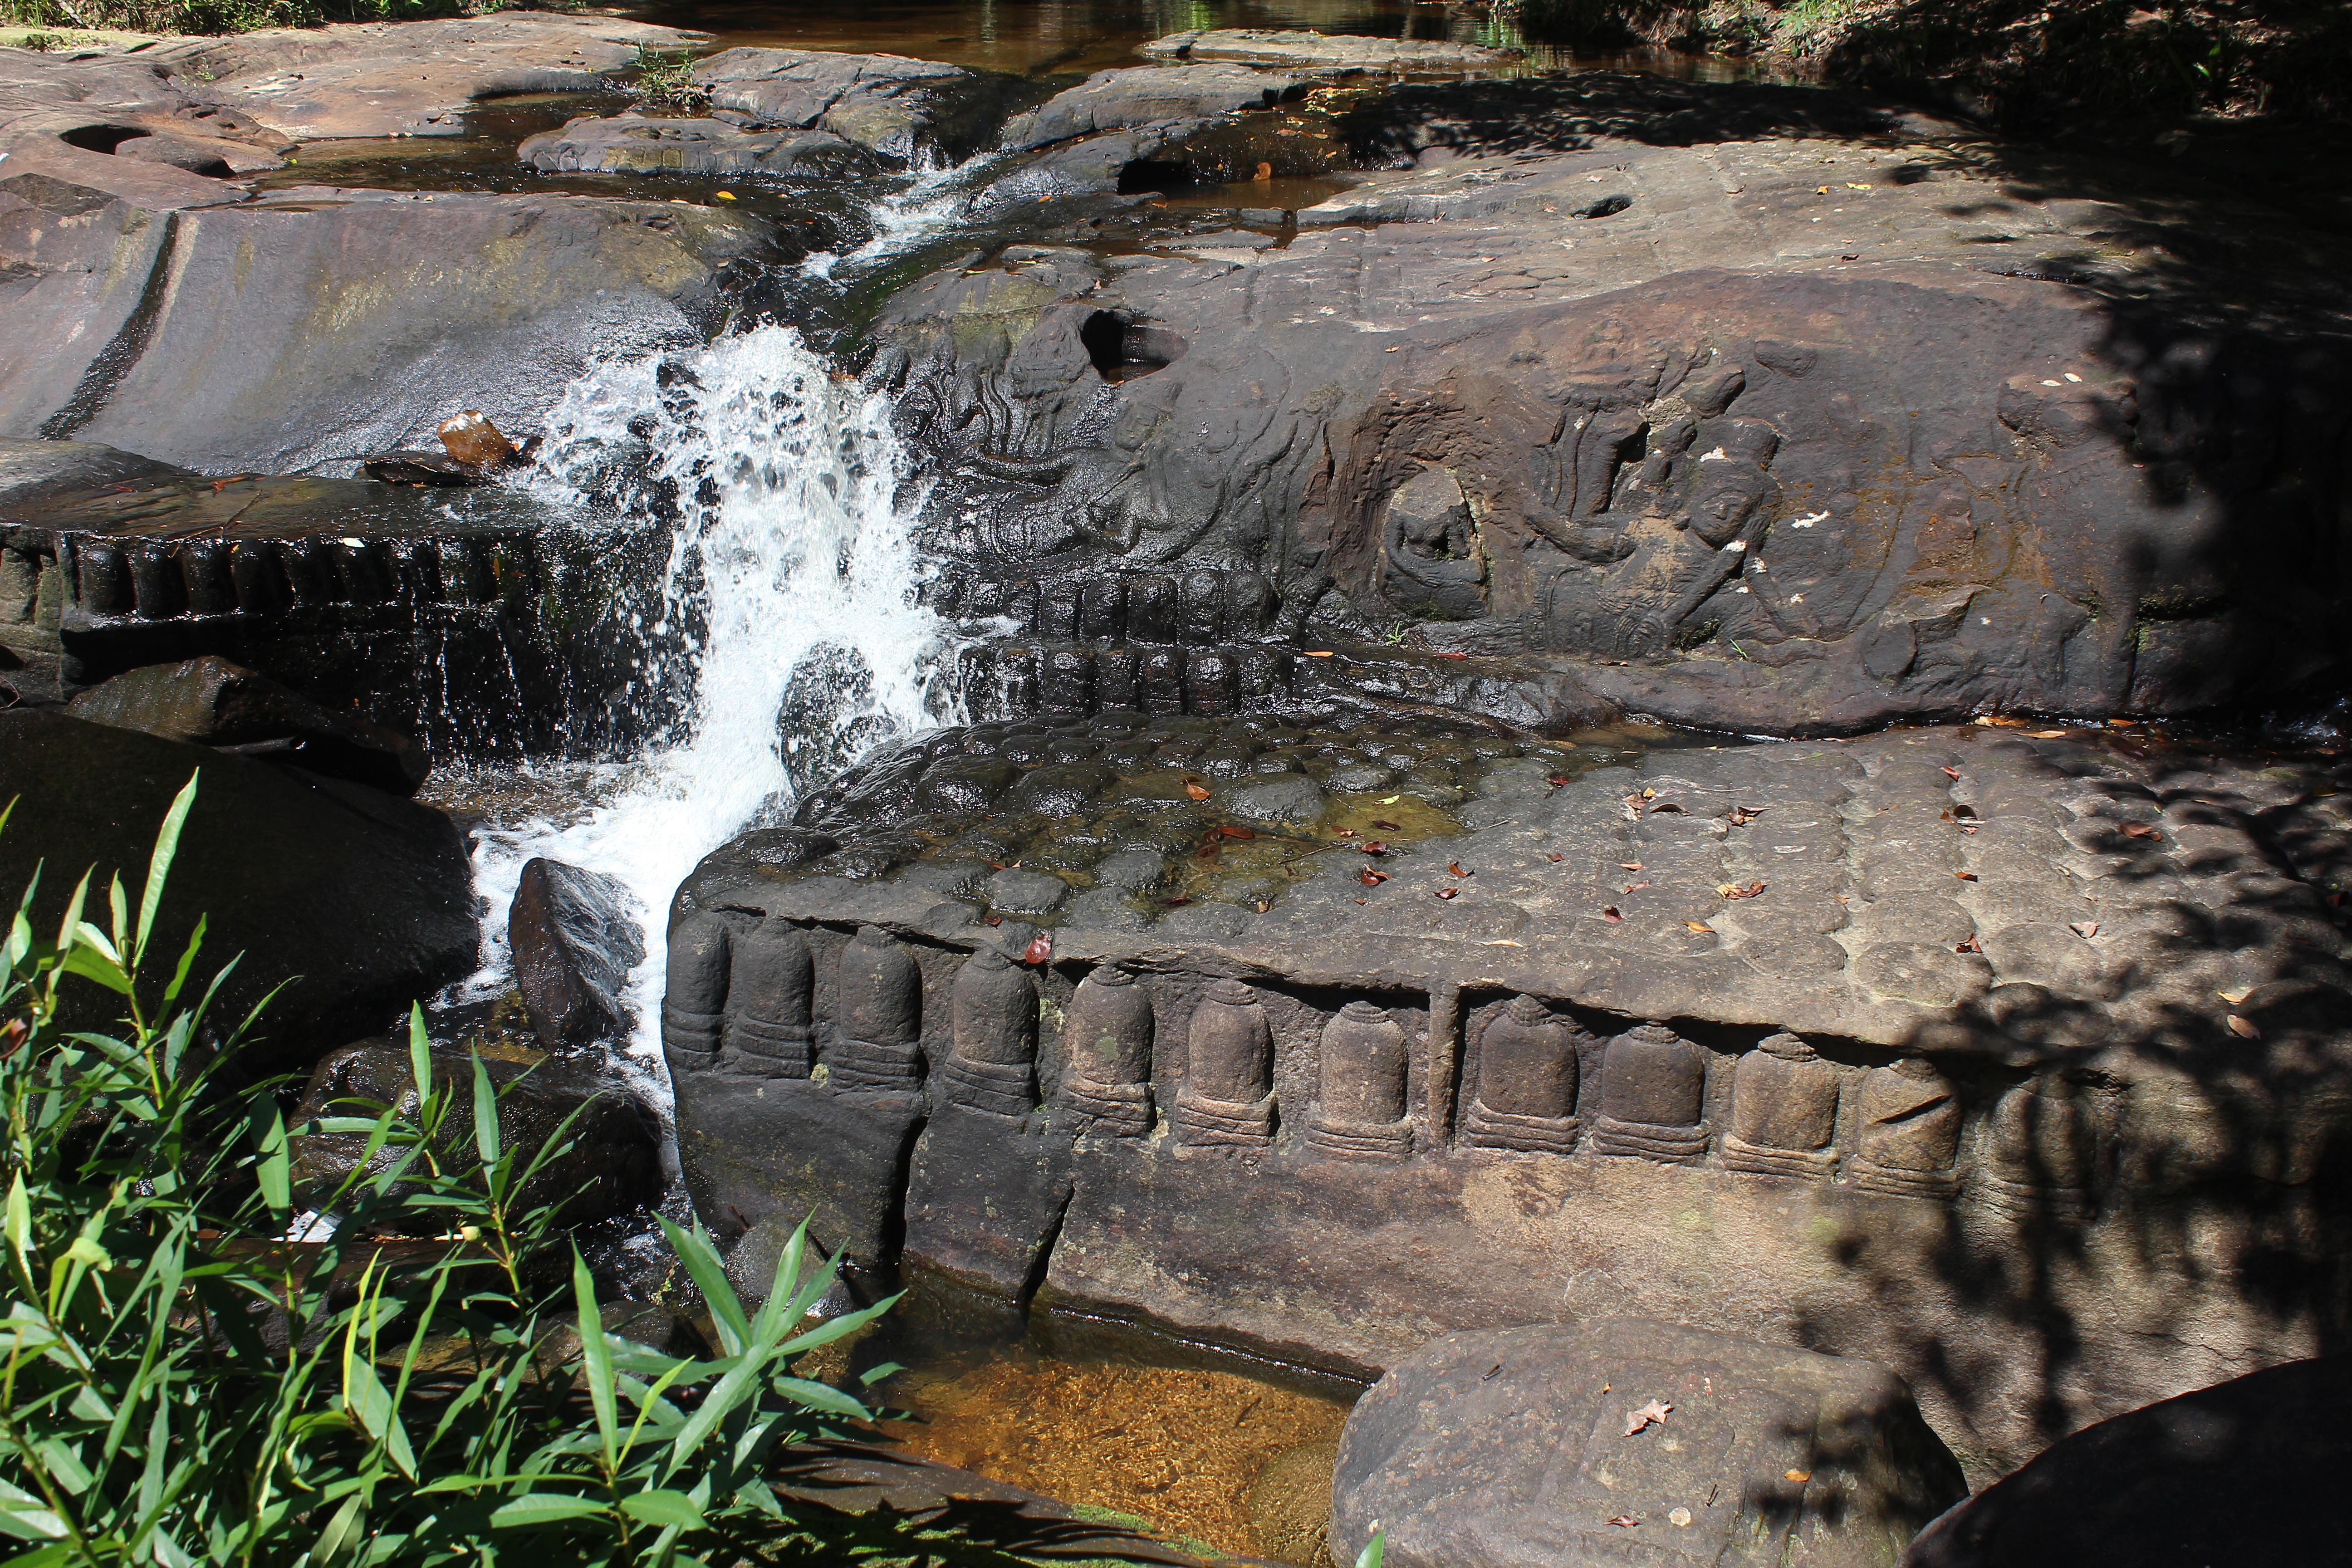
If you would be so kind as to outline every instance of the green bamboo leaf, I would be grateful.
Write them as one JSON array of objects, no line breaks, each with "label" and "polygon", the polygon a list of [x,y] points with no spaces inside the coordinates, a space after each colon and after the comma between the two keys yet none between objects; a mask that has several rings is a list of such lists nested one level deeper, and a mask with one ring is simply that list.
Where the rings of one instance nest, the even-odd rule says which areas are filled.
[{"label": "green bamboo leaf", "polygon": [[499,1161],[499,1139],[496,1096],[485,1063],[478,1050],[470,1053],[472,1061],[473,1114],[477,1152],[483,1168],[488,1171]]},{"label": "green bamboo leaf", "polygon": [[42,1541],[61,1540],[70,1533],[67,1522],[38,1498],[0,1479],[0,1531],[22,1540]]},{"label": "green bamboo leaf", "polygon": [[181,831],[194,800],[201,769],[194,771],[170,805],[157,837],[142,892],[135,938],[131,949],[131,967],[135,969],[143,954],[162,897],[171,864],[174,858]]},{"label": "green bamboo leaf", "polygon": [[741,1355],[751,1341],[750,1323],[722,1263],[698,1218],[691,1232],[682,1229],[665,1217],[658,1221],[665,1235],[711,1310],[723,1349],[730,1356]]},{"label": "green bamboo leaf", "polygon": [[803,1219],[779,1256],[768,1297],[751,1325],[751,1336],[756,1340],[772,1342],[804,1316],[807,1307],[814,1304],[814,1298],[805,1302],[797,1299],[802,1289],[801,1270],[806,1246],[807,1221]]},{"label": "green bamboo leaf", "polygon": [[208,924],[208,917],[200,915],[175,968],[174,973],[163,994],[163,1004],[167,1009],[175,1002],[182,992],[202,944]]},{"label": "green bamboo leaf", "polygon": [[577,1315],[577,1332],[583,1345],[583,1373],[586,1382],[601,1441],[605,1469],[609,1474],[616,1466],[617,1411],[611,1359],[591,1272],[574,1247],[572,1278]]},{"label": "green bamboo leaf", "polygon": [[789,1376],[779,1376],[772,1384],[778,1393],[806,1407],[858,1420],[869,1419],[872,1414],[864,1405],[850,1395],[824,1384]]},{"label": "green bamboo leaf", "polygon": [[431,1091],[432,1077],[430,1059],[430,1043],[419,1005],[412,1003],[409,1046],[412,1070],[420,1104]]},{"label": "green bamboo leaf", "polygon": [[1372,1538],[1356,1559],[1355,1568],[1381,1568],[1384,1553],[1385,1530],[1381,1523],[1375,1521]]},{"label": "green bamboo leaf", "polygon": [[69,953],[74,945],[76,932],[84,923],[81,917],[88,892],[89,874],[86,873],[75,889],[62,920],[56,945],[60,954]]},{"label": "green bamboo leaf", "polygon": [[125,893],[119,872],[110,879],[109,896],[110,925],[112,949],[118,957],[126,956],[129,952],[127,911]]},{"label": "green bamboo leaf", "polygon": [[604,1515],[608,1511],[597,1503],[567,1494],[551,1493],[530,1493],[499,1506],[488,1514],[488,1522],[493,1529],[533,1527]]},{"label": "green bamboo leaf", "polygon": [[262,1156],[257,1170],[257,1183],[265,1201],[273,1211],[283,1213],[291,1209],[290,1164],[288,1149],[288,1136],[282,1114],[273,1100],[269,1106],[268,1126],[262,1132],[260,1142]]},{"label": "green bamboo leaf", "polygon": [[702,1511],[686,1493],[667,1489],[651,1489],[623,1498],[620,1503],[621,1510],[634,1518],[660,1527],[690,1530],[704,1528],[705,1521]]},{"label": "green bamboo leaf", "polygon": [[[64,972],[81,975],[121,994],[130,994],[131,988],[131,981],[110,956],[84,944],[78,943],[67,952],[59,966]],[[94,936],[99,934],[84,921],[81,930]]]},{"label": "green bamboo leaf", "polygon": [[795,1360],[800,1353],[821,1346],[858,1330],[887,1313],[901,1297],[894,1295],[870,1307],[829,1319],[817,1328],[785,1341],[779,1348],[779,1356]]},{"label": "green bamboo leaf", "polygon": [[355,1493],[347,1499],[329,1521],[311,1549],[311,1561],[320,1564],[328,1563],[356,1547],[364,1535],[364,1515],[362,1494]]}]

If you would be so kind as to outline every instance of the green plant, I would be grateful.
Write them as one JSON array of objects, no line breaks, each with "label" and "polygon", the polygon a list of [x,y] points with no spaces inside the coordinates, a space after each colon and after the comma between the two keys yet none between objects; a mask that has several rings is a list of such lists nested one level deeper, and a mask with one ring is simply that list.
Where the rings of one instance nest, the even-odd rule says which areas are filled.
[{"label": "green plant", "polygon": [[683,107],[698,105],[708,100],[708,89],[693,81],[691,57],[683,52],[668,55],[640,43],[634,65],[635,74],[632,91],[642,100],[654,103]]},{"label": "green plant", "polygon": [[[411,1011],[411,1053],[421,1104],[413,1120],[380,1106],[315,1123],[400,1154],[311,1201],[341,1220],[320,1242],[289,1241],[298,1219],[289,1144],[311,1128],[288,1125],[272,1084],[237,1089],[229,1075],[249,1016],[212,1043],[205,1019],[221,981],[182,1007],[205,935],[202,921],[159,989],[145,975],[149,937],[196,780],[166,814],[136,907],[112,879],[104,930],[89,918],[89,878],[73,891],[54,942],[38,940],[30,922],[38,873],[8,926],[0,993],[0,1105],[6,1112],[0,1230],[7,1296],[0,1330],[0,1531],[25,1544],[8,1568],[90,1565],[494,1563],[508,1556],[567,1563],[1024,1561],[934,1517],[838,1510],[791,1485],[797,1446],[838,1437],[868,1419],[858,1397],[792,1374],[795,1357],[865,1326],[890,1302],[813,1323],[808,1315],[835,1277],[796,1234],[780,1259],[764,1306],[747,1310],[701,1229],[664,1228],[715,1321],[720,1353],[707,1361],[670,1357],[604,1333],[595,1283],[575,1249],[551,1288],[542,1265],[563,1251],[550,1206],[518,1204],[534,1173],[564,1150],[569,1123],[535,1152],[507,1146],[488,1076],[476,1056],[468,1097],[434,1080],[422,1013]],[[106,987],[125,1008],[119,1034],[60,1033],[60,989],[70,980]],[[421,1247],[379,1238],[420,1210],[436,1216],[444,1239]],[[453,1106],[471,1101],[465,1160],[438,1162]]]}]

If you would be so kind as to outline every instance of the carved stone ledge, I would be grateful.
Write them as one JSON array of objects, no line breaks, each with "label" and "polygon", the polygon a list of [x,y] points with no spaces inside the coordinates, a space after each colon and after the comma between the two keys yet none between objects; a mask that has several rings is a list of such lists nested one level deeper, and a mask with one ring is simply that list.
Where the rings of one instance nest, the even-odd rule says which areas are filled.
[{"label": "carved stone ledge", "polygon": [[1672,1125],[1622,1121],[1604,1114],[1598,1119],[1593,1131],[1592,1146],[1597,1152],[1623,1157],[1639,1157],[1666,1163],[1695,1163],[1704,1157],[1711,1138],[1705,1125]]},{"label": "carved stone ledge", "polygon": [[1575,1116],[1549,1117],[1517,1114],[1496,1110],[1474,1099],[1465,1121],[1465,1142],[1473,1147],[1521,1152],[1565,1155],[1573,1152],[1581,1121]]},{"label": "carved stone ledge", "polygon": [[1413,1129],[1409,1118],[1388,1123],[1363,1122],[1319,1116],[1310,1124],[1306,1142],[1327,1157],[1371,1163],[1399,1163],[1410,1156],[1413,1142]]},{"label": "carved stone ledge", "polygon": [[1276,1101],[1271,1092],[1253,1102],[1221,1100],[1196,1095],[1188,1089],[1180,1092],[1172,1119],[1179,1143],[1192,1147],[1265,1147],[1271,1143],[1276,1117]]}]

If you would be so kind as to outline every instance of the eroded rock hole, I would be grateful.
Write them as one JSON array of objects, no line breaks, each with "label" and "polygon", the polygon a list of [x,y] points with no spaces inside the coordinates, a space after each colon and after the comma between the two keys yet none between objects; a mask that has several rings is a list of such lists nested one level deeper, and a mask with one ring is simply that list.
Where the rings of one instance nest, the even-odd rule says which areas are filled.
[{"label": "eroded rock hole", "polygon": [[1151,373],[1181,357],[1187,346],[1182,336],[1166,329],[1137,325],[1111,311],[1097,311],[1080,327],[1080,338],[1097,372],[1108,382],[1117,383]]},{"label": "eroded rock hole", "polygon": [[1120,170],[1117,188],[1119,195],[1160,194],[1177,195],[1191,191],[1198,184],[1189,165],[1181,162],[1160,160],[1137,159],[1124,165]]},{"label": "eroded rock hole", "polygon": [[150,135],[147,130],[133,127],[100,124],[76,127],[61,133],[60,139],[68,144],[82,150],[112,154],[123,142]]},{"label": "eroded rock hole", "polygon": [[1607,196],[1579,211],[1577,216],[1587,219],[1605,217],[1629,209],[1633,205],[1633,197],[1620,194]]}]

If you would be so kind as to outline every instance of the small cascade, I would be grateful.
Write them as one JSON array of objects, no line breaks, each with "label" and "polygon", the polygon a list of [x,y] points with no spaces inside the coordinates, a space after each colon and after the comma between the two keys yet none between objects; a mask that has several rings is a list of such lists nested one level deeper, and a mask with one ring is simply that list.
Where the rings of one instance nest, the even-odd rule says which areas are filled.
[{"label": "small cascade", "polygon": [[662,590],[635,629],[646,644],[642,673],[628,700],[655,739],[637,758],[541,777],[559,805],[514,825],[480,829],[476,889],[486,899],[484,968],[467,988],[477,999],[508,985],[506,912],[524,862],[542,855],[604,872],[628,888],[646,929],[647,956],[631,976],[629,1000],[640,1023],[631,1051],[655,1070],[665,913],[673,890],[699,858],[748,826],[783,819],[793,799],[886,735],[953,718],[940,624],[917,599],[926,572],[912,534],[921,493],[890,425],[887,398],[840,375],[790,327],[762,325],[694,351],[608,363],[579,380],[548,420],[549,439],[531,488],[558,505],[613,507],[648,528],[674,528]]}]

